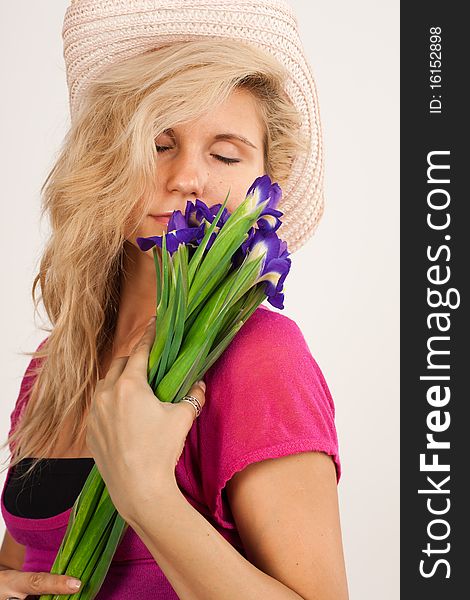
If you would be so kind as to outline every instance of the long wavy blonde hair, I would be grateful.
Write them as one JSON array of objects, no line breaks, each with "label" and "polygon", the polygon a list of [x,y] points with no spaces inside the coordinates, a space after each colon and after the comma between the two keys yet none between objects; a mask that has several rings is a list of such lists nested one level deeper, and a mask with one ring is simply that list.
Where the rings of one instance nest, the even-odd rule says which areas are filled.
[{"label": "long wavy blonde hair", "polygon": [[[82,439],[86,429],[86,413],[100,373],[99,366],[106,350],[112,341],[118,313],[124,241],[139,225],[136,207],[143,218],[148,211],[150,200],[156,190],[157,157],[154,139],[165,130],[183,122],[197,118],[225,100],[234,89],[240,87],[251,91],[256,98],[265,127],[264,151],[265,172],[282,186],[286,182],[293,159],[300,152],[307,152],[310,141],[300,137],[300,116],[283,90],[284,67],[270,55],[251,46],[232,41],[204,40],[178,43],[141,54],[111,67],[89,87],[77,118],[67,133],[56,161],[41,188],[42,198],[41,217],[49,215],[51,230],[32,288],[35,316],[41,299],[53,328],[39,327],[50,334],[37,351],[22,353],[38,360],[29,400],[16,429],[2,446],[12,445],[11,467],[26,457],[34,457],[29,473],[39,459],[51,456],[67,418],[73,423],[71,445]],[[37,297],[38,283],[42,294]]]}]

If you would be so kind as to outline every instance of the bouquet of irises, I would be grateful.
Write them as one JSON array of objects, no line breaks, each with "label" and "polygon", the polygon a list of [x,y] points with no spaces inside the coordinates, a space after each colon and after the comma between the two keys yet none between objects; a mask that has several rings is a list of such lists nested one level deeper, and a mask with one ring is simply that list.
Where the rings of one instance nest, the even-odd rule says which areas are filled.
[{"label": "bouquet of irises", "polygon": [[[280,240],[276,232],[281,224],[282,212],[276,209],[281,196],[281,188],[266,175],[254,180],[241,204],[230,214],[226,207],[228,195],[223,203],[209,207],[199,199],[187,202],[184,216],[180,210],[174,211],[162,236],[136,238],[141,251],[152,249],[157,279],[156,335],[148,360],[148,382],[158,399],[164,402],[178,402],[220,356],[249,317],[266,298],[275,307],[283,309],[283,285],[291,264],[286,242]],[[127,524],[115,509],[103,480],[95,464],[92,469],[73,507],[65,534],[50,573],[65,574],[81,579],[82,585],[80,591],[67,597],[87,600],[95,598],[104,580],[115,552],[127,528]],[[60,596],[42,595],[41,600],[58,600]]]}]

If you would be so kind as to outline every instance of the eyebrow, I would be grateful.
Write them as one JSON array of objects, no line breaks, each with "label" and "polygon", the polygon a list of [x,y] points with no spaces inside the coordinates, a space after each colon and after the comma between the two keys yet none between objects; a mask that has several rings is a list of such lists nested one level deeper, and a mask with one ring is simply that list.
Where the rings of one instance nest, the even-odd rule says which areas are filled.
[{"label": "eyebrow", "polygon": [[236,139],[251,147],[257,150],[256,146],[245,137],[237,134],[231,133],[223,133],[215,136],[215,140],[224,139],[230,140],[231,139]]},{"label": "eyebrow", "polygon": [[[233,133],[222,133],[214,136],[214,140],[230,140],[234,139],[238,140],[247,145],[255,149],[257,149],[255,145],[249,140],[244,136]],[[174,132],[172,128],[167,129],[163,132],[174,136]]]}]

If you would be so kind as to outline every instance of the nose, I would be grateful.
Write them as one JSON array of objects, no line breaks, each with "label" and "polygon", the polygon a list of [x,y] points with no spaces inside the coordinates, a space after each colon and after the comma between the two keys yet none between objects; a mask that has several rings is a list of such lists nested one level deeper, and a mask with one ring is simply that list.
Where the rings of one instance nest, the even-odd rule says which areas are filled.
[{"label": "nose", "polygon": [[187,152],[179,151],[178,156],[172,157],[171,164],[167,165],[166,180],[167,191],[171,194],[179,195],[183,200],[190,199],[202,198],[208,177],[206,170],[194,154]]}]

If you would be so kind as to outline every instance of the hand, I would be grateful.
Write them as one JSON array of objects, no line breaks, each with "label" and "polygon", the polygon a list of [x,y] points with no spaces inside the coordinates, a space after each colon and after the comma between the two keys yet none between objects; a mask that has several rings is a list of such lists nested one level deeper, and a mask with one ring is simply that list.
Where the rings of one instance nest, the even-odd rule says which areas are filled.
[{"label": "hand", "polygon": [[[147,380],[148,357],[155,337],[155,321],[153,320],[147,327],[141,339],[133,349],[129,357],[118,357],[113,360],[105,378],[99,381],[95,389],[87,419],[87,433],[86,442],[109,492],[113,504],[124,519],[132,514],[133,508],[146,499],[152,500],[155,493],[169,485],[177,491],[175,468],[183,450],[186,438],[195,419],[196,411],[189,402],[172,403],[162,402],[156,397]],[[194,384],[188,394],[195,396],[203,407],[205,400],[204,388],[199,384]]]},{"label": "hand", "polygon": [[79,587],[70,587],[66,581],[75,580],[68,575],[61,575],[44,572],[26,572],[10,569],[0,570],[0,598],[3,600],[7,598],[16,598],[23,600],[31,594],[38,597],[43,594],[66,595],[74,594],[79,591]]}]

